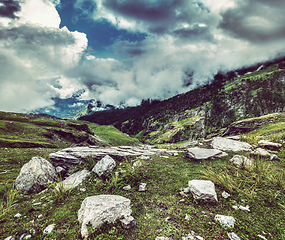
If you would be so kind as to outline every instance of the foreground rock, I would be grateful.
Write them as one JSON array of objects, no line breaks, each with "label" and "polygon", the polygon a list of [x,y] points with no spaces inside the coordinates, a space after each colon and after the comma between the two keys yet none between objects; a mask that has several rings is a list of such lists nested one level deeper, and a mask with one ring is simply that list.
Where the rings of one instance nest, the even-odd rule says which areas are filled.
[{"label": "foreground rock", "polygon": [[219,222],[223,227],[228,228],[234,228],[235,220],[232,216],[216,215],[215,218],[215,220]]},{"label": "foreground rock", "polygon": [[213,138],[213,139],[211,144],[212,148],[217,149],[223,151],[251,151],[252,147],[251,145],[245,142],[242,142],[226,138],[218,137]]},{"label": "foreground rock", "polygon": [[109,223],[113,223],[119,218],[123,216],[126,217],[130,216],[132,211],[130,205],[131,201],[125,197],[114,195],[99,195],[97,196],[93,196],[85,198],[81,205],[81,207],[78,212],[78,221],[82,224],[81,229],[81,233],[82,237],[88,237],[88,231],[87,226],[90,222],[93,228],[93,230],[105,222]]},{"label": "foreground rock", "polygon": [[262,156],[270,156],[270,153],[264,149],[262,148],[258,148],[253,151],[251,152],[254,154],[256,154]]},{"label": "foreground rock", "polygon": [[53,182],[57,180],[57,174],[52,164],[45,159],[40,157],[34,157],[27,163],[22,166],[20,173],[15,182],[16,189],[21,192],[30,194],[31,193],[38,193],[50,186],[49,185],[48,182]]},{"label": "foreground rock", "polygon": [[70,148],[64,149],[55,153],[51,153],[49,156],[52,164],[56,167],[60,166],[70,171],[77,165],[86,163],[88,156],[92,156],[97,162],[107,155],[108,155],[114,159],[120,161],[129,157],[136,156],[149,155],[153,155],[167,153],[178,152],[164,149],[144,149],[139,147],[123,146],[120,147],[99,148],[97,147],[80,147]]},{"label": "foreground rock", "polygon": [[278,143],[276,143],[264,140],[260,140],[258,143],[258,147],[263,148],[265,148],[271,150],[279,150],[282,146],[282,144]]},{"label": "foreground rock", "polygon": [[116,166],[116,164],[115,160],[108,155],[107,155],[98,162],[96,164],[92,170],[92,172],[95,172],[100,178],[103,175],[107,175],[111,173]]},{"label": "foreground rock", "polygon": [[192,180],[187,183],[192,194],[195,199],[200,199],[215,203],[219,202],[218,201],[217,195],[215,190],[215,186],[213,182],[208,180]]},{"label": "foreground rock", "polygon": [[231,162],[238,167],[244,167],[248,169],[253,166],[253,162],[252,160],[247,158],[247,157],[240,155],[235,155],[231,160],[230,158],[230,162]]},{"label": "foreground rock", "polygon": [[195,148],[188,148],[187,151],[187,157],[188,157],[195,160],[201,160],[217,158],[227,156],[227,154],[219,150],[215,149],[211,149]]},{"label": "foreground rock", "polygon": [[83,183],[83,182],[86,178],[88,176],[92,173],[91,172],[85,169],[81,171],[79,171],[73,174],[67,178],[63,181],[57,184],[56,189],[63,188],[64,190],[68,190],[74,188]]}]

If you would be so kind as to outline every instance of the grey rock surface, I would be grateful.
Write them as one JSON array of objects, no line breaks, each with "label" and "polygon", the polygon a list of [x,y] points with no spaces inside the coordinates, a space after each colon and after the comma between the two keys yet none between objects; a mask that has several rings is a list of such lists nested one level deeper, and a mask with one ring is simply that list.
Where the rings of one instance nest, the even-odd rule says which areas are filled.
[{"label": "grey rock surface", "polygon": [[195,148],[188,148],[187,151],[187,157],[188,157],[195,160],[212,159],[221,156],[223,152],[219,150],[215,149],[211,149]]},{"label": "grey rock surface", "polygon": [[116,195],[98,195],[94,196],[88,197],[84,199],[78,212],[78,221],[82,224],[81,229],[81,234],[83,238],[88,236],[88,231],[87,226],[90,222],[94,230],[96,228],[105,222],[109,223],[113,223],[119,218],[123,216],[126,217],[130,216],[132,211],[130,205],[131,201],[124,197]]},{"label": "grey rock surface", "polygon": [[254,154],[260,155],[263,156],[270,156],[270,153],[264,149],[262,148],[258,148],[253,151],[251,152]]},{"label": "grey rock surface", "polygon": [[219,222],[222,226],[227,228],[231,227],[234,228],[235,220],[232,216],[218,215],[216,215],[215,218],[215,220]]},{"label": "grey rock surface", "polygon": [[160,155],[158,154],[177,152],[177,151],[168,150],[164,149],[158,149],[150,148],[146,149],[142,147],[121,146],[119,147],[109,147],[105,148],[99,147],[81,147],[67,148],[51,154],[49,156],[52,164],[56,167],[60,166],[68,170],[73,169],[76,165],[80,164],[84,164],[87,160],[87,156],[92,156],[95,160],[97,162],[107,155],[108,155],[118,162],[129,157],[135,156],[139,156]]},{"label": "grey rock surface", "polygon": [[135,219],[131,216],[128,216],[126,217],[119,222],[121,222],[121,226],[125,229],[128,229],[133,227],[137,224],[136,223]]},{"label": "grey rock surface", "polygon": [[96,163],[96,164],[92,170],[92,172],[96,173],[100,178],[103,175],[107,175],[111,173],[114,169],[116,167],[116,163],[114,159],[108,155],[106,155],[106,156]]},{"label": "grey rock surface", "polygon": [[276,143],[264,140],[260,140],[258,143],[258,147],[263,148],[269,149],[272,150],[279,150],[282,146],[282,144],[278,143]]},{"label": "grey rock surface", "polygon": [[251,145],[245,142],[242,142],[226,138],[218,137],[213,138],[213,139],[211,144],[212,148],[217,149],[223,151],[251,151],[252,147]]},{"label": "grey rock surface", "polygon": [[49,186],[48,182],[53,182],[57,180],[58,176],[53,165],[50,162],[43,158],[39,157],[33,157],[28,163],[24,164],[20,171],[19,175],[15,181],[15,185],[17,190],[23,193],[38,193],[45,189]]},{"label": "grey rock surface", "polygon": [[169,238],[167,237],[162,236],[158,236],[154,239],[157,240],[169,240]]},{"label": "grey rock surface", "polygon": [[55,226],[55,224],[50,224],[52,225],[48,225],[44,230],[43,233],[46,234],[50,234],[53,230]]},{"label": "grey rock surface", "polygon": [[270,160],[273,161],[281,161],[279,157],[278,156],[274,154],[270,154]]},{"label": "grey rock surface", "polygon": [[63,181],[57,184],[55,188],[55,189],[59,189],[61,187],[67,190],[74,188],[83,183],[87,176],[91,174],[91,172],[85,169],[80,171],[79,171],[73,174],[67,178]]},{"label": "grey rock surface", "polygon": [[191,147],[193,147],[199,145],[199,142],[197,141],[191,141],[193,142],[189,142],[178,147],[178,149],[185,149]]},{"label": "grey rock surface", "polygon": [[188,182],[188,185],[192,194],[195,199],[200,199],[205,200],[211,202],[218,202],[218,200],[217,195],[215,190],[215,186],[213,182],[208,180],[192,180]]},{"label": "grey rock surface", "polygon": [[138,189],[139,192],[146,191],[146,189],[147,183],[141,183],[139,186],[139,191]]},{"label": "grey rock surface", "polygon": [[230,159],[230,163],[231,162],[238,167],[240,167],[244,166],[246,168],[251,168],[249,167],[253,166],[253,162],[252,160],[247,158],[247,157],[240,155],[234,155],[232,159]]}]

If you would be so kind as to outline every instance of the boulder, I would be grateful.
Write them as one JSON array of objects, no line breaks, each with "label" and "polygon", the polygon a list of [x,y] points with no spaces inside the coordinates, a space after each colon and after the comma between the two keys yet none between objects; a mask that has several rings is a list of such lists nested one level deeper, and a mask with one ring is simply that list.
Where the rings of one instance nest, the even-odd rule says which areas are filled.
[{"label": "boulder", "polygon": [[126,217],[130,216],[132,211],[130,205],[131,201],[124,197],[116,195],[98,195],[94,196],[88,197],[84,199],[78,212],[78,221],[82,224],[81,229],[81,234],[83,238],[88,236],[88,232],[87,225],[90,223],[93,229],[98,227],[105,222],[109,223],[113,223],[119,218],[123,216]]},{"label": "boulder", "polygon": [[244,166],[245,168],[249,168],[253,166],[253,162],[252,160],[247,158],[247,157],[240,155],[234,155],[232,159],[230,159],[230,163],[231,162],[238,167],[240,167]]},{"label": "boulder", "polygon": [[258,148],[253,151],[251,152],[254,154],[260,155],[263,156],[270,156],[270,153],[264,149],[262,148]]},{"label": "boulder", "polygon": [[227,154],[222,152],[222,151],[216,149],[212,149],[194,148],[189,148],[188,147],[186,156],[192,159],[197,160],[209,159],[218,158],[220,156],[226,156],[222,154]]},{"label": "boulder", "polygon": [[116,164],[115,160],[108,155],[107,155],[98,162],[96,164],[92,170],[92,172],[96,173],[100,178],[103,175],[107,175],[111,173],[116,166]]},{"label": "boulder", "polygon": [[280,161],[280,159],[277,155],[273,154],[270,154],[270,160],[272,161],[276,160],[274,161]]},{"label": "boulder", "polygon": [[83,183],[87,176],[91,174],[91,172],[85,169],[80,171],[79,171],[73,174],[67,178],[63,181],[57,184],[55,189],[63,188],[64,190],[68,190],[74,188]]},{"label": "boulder", "polygon": [[23,193],[38,193],[45,189],[49,187],[49,182],[53,182],[57,180],[58,176],[52,164],[45,159],[40,157],[33,157],[28,163],[24,164],[20,171],[20,173],[18,177],[17,177],[15,181],[15,185],[17,190]]},{"label": "boulder", "polygon": [[52,164],[56,167],[60,166],[64,168],[69,172],[78,164],[83,164],[87,162],[87,157],[90,156],[97,162],[107,155],[108,155],[118,162],[129,157],[135,156],[156,155],[166,153],[178,152],[164,149],[155,149],[151,148],[145,149],[141,147],[122,146],[118,147],[110,147],[106,148],[98,147],[94,147],[88,146],[90,147],[77,147],[64,149],[59,151],[55,153],[51,153],[49,156]]},{"label": "boulder", "polygon": [[215,186],[213,182],[208,180],[192,180],[188,182],[188,185],[192,194],[195,199],[200,199],[215,203],[219,201],[218,200],[217,195],[215,190]]},{"label": "boulder", "polygon": [[258,147],[263,148],[269,149],[272,150],[279,150],[282,146],[282,144],[278,143],[276,143],[264,140],[260,140],[258,143]]},{"label": "boulder", "polygon": [[216,215],[215,218],[215,220],[219,222],[222,226],[227,228],[231,227],[234,228],[235,220],[232,216]]},{"label": "boulder", "polygon": [[217,149],[223,151],[251,151],[252,147],[251,145],[245,142],[242,142],[226,138],[220,137],[214,137],[211,144],[212,148]]}]

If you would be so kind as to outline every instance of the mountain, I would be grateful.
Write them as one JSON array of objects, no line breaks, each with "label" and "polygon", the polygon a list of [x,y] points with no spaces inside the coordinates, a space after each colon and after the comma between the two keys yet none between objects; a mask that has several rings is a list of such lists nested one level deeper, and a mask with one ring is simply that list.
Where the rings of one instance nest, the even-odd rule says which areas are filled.
[{"label": "mountain", "polygon": [[135,136],[142,141],[149,143],[162,143],[167,142],[171,143],[193,139],[197,139],[214,133],[218,129],[227,127],[232,123],[242,119],[261,116],[270,113],[280,112],[284,111],[285,93],[285,58],[269,62],[261,63],[254,66],[225,73],[218,73],[214,78],[212,82],[184,94],[181,94],[164,101],[153,100],[143,100],[140,106],[91,113],[87,116],[80,117],[79,119],[101,124],[112,124],[123,132]]}]

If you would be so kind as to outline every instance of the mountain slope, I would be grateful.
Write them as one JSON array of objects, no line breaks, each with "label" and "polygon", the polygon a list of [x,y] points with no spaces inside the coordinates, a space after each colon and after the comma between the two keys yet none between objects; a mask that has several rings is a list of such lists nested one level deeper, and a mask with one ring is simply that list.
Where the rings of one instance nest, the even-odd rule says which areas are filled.
[{"label": "mountain slope", "polygon": [[[114,124],[114,126],[122,131],[131,135],[136,135],[140,140],[152,143],[175,142],[203,137],[216,130],[227,126],[233,122],[239,120],[252,117],[257,117],[265,114],[284,111],[285,94],[283,90],[285,89],[285,62],[280,60],[279,62],[273,62],[245,70],[239,70],[225,74],[220,73],[216,75],[212,83],[174,97],[164,101],[143,101],[141,105],[137,107],[130,107],[122,110],[116,109],[111,111],[95,112],[87,116],[82,117],[79,119],[102,124]],[[236,76],[239,74],[245,74],[242,76]]]}]

